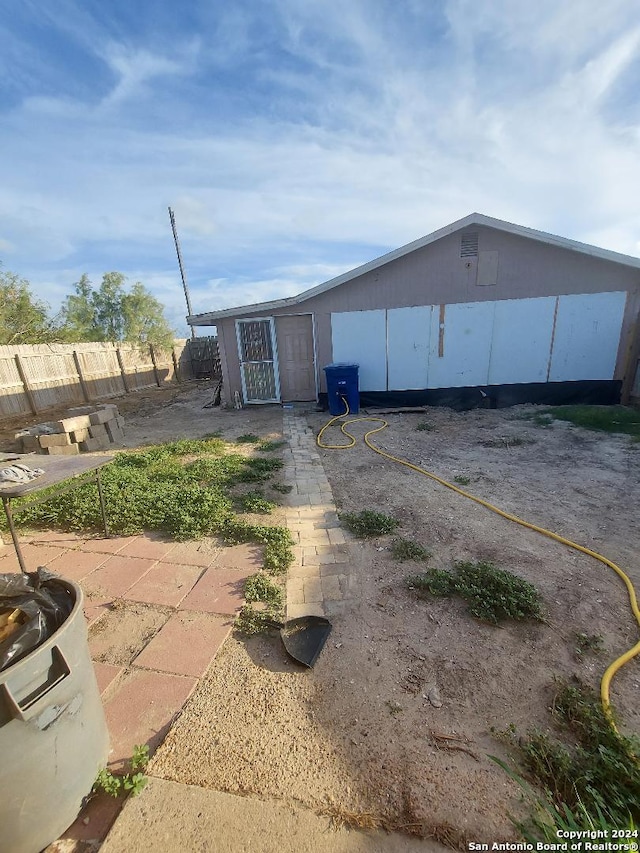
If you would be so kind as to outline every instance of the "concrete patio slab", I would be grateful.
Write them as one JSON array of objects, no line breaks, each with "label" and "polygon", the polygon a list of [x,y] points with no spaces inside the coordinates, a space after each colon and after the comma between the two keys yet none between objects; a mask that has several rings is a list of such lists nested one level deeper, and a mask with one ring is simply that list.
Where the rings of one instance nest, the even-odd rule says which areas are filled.
[{"label": "concrete patio slab", "polygon": [[244,602],[243,592],[245,579],[253,572],[248,569],[218,569],[214,567],[208,569],[191,591],[183,600],[180,605],[180,609],[213,613],[224,615],[234,615],[242,606]]},{"label": "concrete patio slab", "polygon": [[[38,567],[46,565],[66,553],[65,549],[50,545],[38,546],[28,543],[23,544],[23,540],[20,540],[20,547],[26,567],[29,572],[35,571]],[[13,546],[11,544],[2,554],[0,558],[0,572],[5,572],[20,571],[20,566]]]},{"label": "concrete patio slab", "polygon": [[65,578],[74,581],[80,581],[96,569],[105,563],[110,557],[108,554],[91,552],[78,549],[66,551],[62,553],[47,564],[47,568]]},{"label": "concrete patio slab", "polygon": [[133,660],[169,619],[171,610],[157,606],[123,600],[110,608],[108,612],[94,625],[89,630],[89,647],[92,659],[118,666],[129,666]]},{"label": "concrete patio slab", "polygon": [[261,568],[263,559],[263,549],[259,546],[252,544],[241,544],[220,549],[213,566],[217,569],[225,568],[247,570],[248,575],[256,572]]},{"label": "concrete patio slab", "polygon": [[148,572],[127,591],[126,595],[127,599],[161,605],[166,605],[177,607],[194,586],[202,575],[203,569],[199,566],[174,564],[166,562],[157,564],[151,567]]},{"label": "concrete patio slab", "polygon": [[130,557],[111,556],[101,567],[90,574],[81,586],[93,604],[104,603],[122,596],[155,564],[155,560]]},{"label": "concrete patio slab", "polygon": [[138,537],[125,545],[118,552],[119,555],[134,557],[139,557],[160,560],[168,554],[168,552],[175,548],[176,543],[148,534]]},{"label": "concrete patio slab", "polygon": [[210,543],[190,542],[175,544],[171,550],[163,557],[163,561],[169,562],[177,564],[200,566],[204,568],[208,567],[217,559],[219,549],[211,548]]},{"label": "concrete patio slab", "polygon": [[91,552],[114,554],[133,541],[138,537],[132,536],[123,537],[115,536],[116,537],[84,539],[78,546],[81,550],[93,551]]},{"label": "concrete patio slab", "polygon": [[164,853],[183,853],[187,851],[200,851],[212,853],[238,853],[245,850],[254,853],[386,853],[442,853],[446,849],[436,843],[395,833],[363,832],[335,826],[328,816],[320,816],[307,809],[287,803],[234,795],[160,779],[152,778],[139,797],[128,799],[120,816],[101,848],[101,853],[147,853],[160,850]]},{"label": "concrete patio slab", "polygon": [[109,664],[97,661],[93,661],[93,665],[99,690],[102,696],[106,693],[109,688],[124,670],[124,667]]},{"label": "concrete patio slab", "polygon": [[208,613],[197,613],[182,611],[173,615],[137,657],[133,661],[135,666],[199,678],[205,673],[218,650],[232,629],[233,620]]},{"label": "concrete patio slab", "polygon": [[105,711],[112,747],[108,764],[115,769],[122,769],[131,755],[135,745],[149,744],[151,755],[165,737],[171,723],[190,695],[197,682],[195,678],[135,669],[123,675],[115,689],[105,703]]}]

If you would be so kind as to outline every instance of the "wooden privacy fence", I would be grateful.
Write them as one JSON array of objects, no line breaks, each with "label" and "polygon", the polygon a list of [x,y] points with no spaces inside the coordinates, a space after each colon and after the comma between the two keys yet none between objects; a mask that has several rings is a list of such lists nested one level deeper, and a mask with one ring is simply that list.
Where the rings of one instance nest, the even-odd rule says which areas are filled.
[{"label": "wooden privacy fence", "polygon": [[[0,418],[26,414],[37,414],[51,408],[117,396],[144,388],[161,385],[174,380],[181,381],[194,378],[189,340],[176,340],[170,351],[156,350],[152,345],[142,346],[97,342],[88,343],[0,346]],[[214,338],[210,351],[217,357],[211,361],[214,375],[219,375],[219,360],[217,356],[217,342]]]}]

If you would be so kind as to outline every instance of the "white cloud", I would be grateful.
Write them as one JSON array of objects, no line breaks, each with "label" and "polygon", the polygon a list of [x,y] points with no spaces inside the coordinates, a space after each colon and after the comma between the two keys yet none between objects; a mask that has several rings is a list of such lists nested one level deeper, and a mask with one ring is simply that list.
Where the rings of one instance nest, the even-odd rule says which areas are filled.
[{"label": "white cloud", "polygon": [[[373,0],[337,4],[274,0],[268,15],[244,2],[220,12],[202,6],[199,31],[164,32],[164,40],[117,37],[116,27],[97,24],[85,11],[64,23],[69,36],[100,60],[110,77],[89,104],[68,89],[30,88],[24,101],[7,112],[0,133],[4,156],[0,165],[0,252],[10,243],[19,272],[59,289],[85,272],[118,269],[150,286],[175,318],[185,314],[167,207],[174,209],[196,312],[291,295],[475,211],[629,253],[637,253],[640,228],[640,116],[636,102],[620,107],[626,92],[637,89],[640,39],[634,0],[542,0],[532,5],[503,0],[449,0],[442,4],[406,3],[401,9]],[[76,5],[64,0],[67,14]]]}]

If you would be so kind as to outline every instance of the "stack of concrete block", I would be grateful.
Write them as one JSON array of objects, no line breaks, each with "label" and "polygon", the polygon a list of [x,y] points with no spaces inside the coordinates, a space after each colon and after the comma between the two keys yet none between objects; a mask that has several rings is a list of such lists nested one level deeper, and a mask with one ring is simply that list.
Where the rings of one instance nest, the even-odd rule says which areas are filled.
[{"label": "stack of concrete block", "polygon": [[58,421],[35,425],[16,434],[15,439],[21,446],[22,453],[33,452],[52,455],[73,455],[83,452],[90,452],[108,449],[111,445],[122,443],[124,436],[124,419],[114,404],[101,404],[97,406],[88,406],[69,409],[66,417]]}]

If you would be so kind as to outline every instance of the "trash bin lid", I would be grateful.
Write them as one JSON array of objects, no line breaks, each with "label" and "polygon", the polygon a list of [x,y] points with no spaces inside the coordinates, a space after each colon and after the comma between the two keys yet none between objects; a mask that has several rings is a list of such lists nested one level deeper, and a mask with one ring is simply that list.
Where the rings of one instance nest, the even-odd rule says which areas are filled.
[{"label": "trash bin lid", "polygon": [[359,369],[359,364],[353,363],[332,363],[322,368],[326,371],[330,370]]}]

